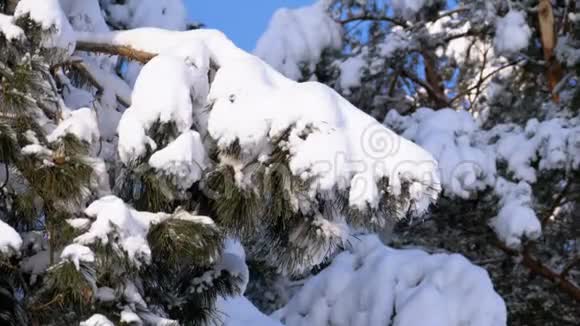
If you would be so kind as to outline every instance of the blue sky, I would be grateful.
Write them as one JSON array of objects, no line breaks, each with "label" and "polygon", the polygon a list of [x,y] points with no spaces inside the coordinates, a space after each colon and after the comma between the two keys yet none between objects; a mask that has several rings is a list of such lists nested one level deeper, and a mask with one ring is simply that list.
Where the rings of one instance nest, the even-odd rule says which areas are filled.
[{"label": "blue sky", "polygon": [[313,0],[185,0],[185,2],[192,20],[204,23],[207,27],[221,30],[240,47],[249,51],[253,50],[257,40],[267,26],[270,18],[276,9],[283,7],[293,8],[313,3]]}]

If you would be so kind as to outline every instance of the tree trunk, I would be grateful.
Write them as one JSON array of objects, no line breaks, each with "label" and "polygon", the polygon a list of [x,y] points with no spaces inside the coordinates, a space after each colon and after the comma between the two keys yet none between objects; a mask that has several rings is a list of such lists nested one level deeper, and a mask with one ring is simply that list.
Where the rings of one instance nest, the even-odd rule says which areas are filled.
[{"label": "tree trunk", "polygon": [[446,101],[442,101],[446,98],[444,91],[442,79],[438,72],[436,59],[427,50],[423,49],[421,52],[424,60],[425,74],[427,83],[430,85],[436,96],[432,96],[432,98],[436,108],[443,108],[448,106],[450,104]]}]

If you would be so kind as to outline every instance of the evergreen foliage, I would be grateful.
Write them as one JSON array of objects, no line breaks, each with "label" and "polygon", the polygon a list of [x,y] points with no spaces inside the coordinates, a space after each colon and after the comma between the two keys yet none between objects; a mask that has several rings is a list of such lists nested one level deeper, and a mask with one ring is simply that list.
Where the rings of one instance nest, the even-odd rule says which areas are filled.
[{"label": "evergreen foliage", "polygon": [[[438,158],[444,184],[443,193],[427,219],[406,219],[397,223],[388,240],[395,247],[418,246],[432,252],[447,251],[461,253],[488,270],[498,290],[508,305],[510,325],[574,325],[579,322],[578,259],[579,237],[576,228],[578,197],[574,192],[579,187],[578,170],[578,63],[578,1],[428,1],[337,0],[327,2],[328,13],[344,32],[340,45],[320,39],[326,48],[300,52],[298,45],[273,53],[257,53],[285,74],[285,66],[276,66],[279,57],[297,60],[302,70],[298,80],[317,80],[332,87],[361,109],[425,148]],[[497,187],[499,180],[530,185],[528,205],[541,224],[542,237],[523,238],[521,248],[507,249],[489,225],[502,211],[504,200]],[[265,33],[261,41],[274,36],[291,43],[293,33],[309,35],[299,30],[307,26],[298,21],[288,24],[285,30]],[[534,175],[533,180],[524,178],[509,159],[525,161]],[[507,143],[510,135],[522,133],[508,153],[496,153],[498,145]],[[266,310],[276,310],[285,304],[288,296],[278,295],[279,300],[260,307]],[[522,18],[522,30],[500,24],[519,14]],[[395,197],[390,205],[387,199],[382,206],[388,216],[398,209]],[[265,275],[260,281],[272,288],[271,280],[286,279],[281,275]],[[475,150],[491,146],[482,154],[493,161],[493,171]],[[559,162],[546,163],[560,148],[563,154]],[[549,150],[526,147],[525,142],[537,141],[538,146],[549,146]],[[348,223],[357,225],[359,212],[350,212]],[[257,294],[267,290],[253,289],[251,297],[257,302],[265,302]],[[460,164],[474,165],[474,174],[469,176]],[[453,134],[448,142],[438,134],[439,130]],[[520,212],[512,211],[510,215],[514,224]],[[554,126],[535,130],[536,123]],[[562,145],[556,145],[559,131],[562,135]],[[263,266],[251,266],[259,274]],[[468,122],[453,118],[468,116]],[[507,45],[497,41],[503,37],[507,39]]]},{"label": "evergreen foliage", "polygon": [[[98,314],[115,324],[142,325],[220,325],[225,316],[216,306],[219,299],[241,295],[249,284],[247,295],[267,313],[278,309],[309,279],[331,265],[337,254],[368,233],[379,233],[393,247],[420,246],[429,252],[456,251],[486,268],[510,309],[510,324],[578,324],[580,294],[578,201],[580,154],[580,89],[577,80],[580,63],[576,1],[558,1],[549,5],[556,20],[554,32],[558,43],[550,47],[542,14],[547,1],[442,1],[324,0],[316,3],[320,27],[338,28],[340,40],[326,32],[323,49],[306,37],[293,49],[280,49],[280,72],[296,63],[300,88],[284,79],[282,85],[320,96],[308,81],[324,83],[371,116],[430,151],[442,173],[443,194],[426,219],[414,218],[440,193],[439,184],[423,184],[392,168],[376,180],[376,204],[353,205],[354,167],[329,187],[320,186],[320,170],[295,168],[296,145],[336,131],[345,122],[301,121],[275,126],[270,116],[253,148],[238,135],[225,140],[209,127],[208,116],[216,112],[222,95],[231,105],[259,87],[239,90],[224,82],[229,68],[243,75],[245,67],[219,67],[231,53],[215,51],[201,33],[190,40],[177,33],[175,44],[191,42],[194,49],[176,47],[174,53],[152,43],[150,54],[120,37],[112,43],[107,32],[148,26],[185,31],[202,27],[177,18],[184,9],[180,1],[161,7],[157,1],[94,0],[90,1],[41,0],[60,9],[46,23],[33,12],[40,2],[24,13],[14,12],[14,3],[30,5],[32,0],[0,1],[0,222],[19,234],[18,248],[0,246],[0,325],[76,325]],[[166,83],[185,88],[185,97],[163,104],[159,112],[135,111],[136,93],[161,89]],[[497,227],[501,215],[515,216],[524,211],[539,226],[537,232],[519,232],[508,242]],[[178,160],[162,167],[155,166],[155,155],[186,138],[204,153],[182,153],[192,166]],[[256,64],[265,85],[283,78],[244,53],[236,62]],[[167,78],[142,86],[138,72],[162,67]],[[249,276],[243,259],[228,252],[226,242],[240,239],[248,253]],[[465,171],[448,164],[456,150],[459,163],[490,159],[492,164]],[[133,137],[146,139],[123,159],[120,140],[131,143]],[[506,45],[499,25],[515,23],[520,27]],[[172,73],[185,75],[183,85],[170,84]],[[324,93],[337,108],[340,97],[331,91]],[[293,33],[292,26],[287,26],[277,41]],[[350,148],[362,140],[341,138]],[[199,51],[203,60],[179,51]],[[6,25],[21,33],[10,37]],[[150,28],[144,35],[166,32]],[[502,143],[518,145],[501,151]],[[323,31],[300,30],[309,36]]]}]

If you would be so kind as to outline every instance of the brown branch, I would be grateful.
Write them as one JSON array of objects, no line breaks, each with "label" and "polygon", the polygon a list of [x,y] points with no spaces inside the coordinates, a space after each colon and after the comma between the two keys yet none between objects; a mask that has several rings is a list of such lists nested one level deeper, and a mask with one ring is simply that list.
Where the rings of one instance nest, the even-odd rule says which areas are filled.
[{"label": "brown branch", "polygon": [[80,51],[91,52],[103,53],[105,54],[122,56],[132,60],[134,60],[144,64],[146,63],[156,56],[156,54],[150,53],[145,51],[139,50],[134,49],[129,46],[105,44],[99,43],[78,41],[76,44],[76,50]]},{"label": "brown branch", "polygon": [[521,256],[522,260],[522,264],[528,268],[533,272],[558,285],[562,290],[570,295],[576,301],[580,302],[580,288],[571,281],[567,279],[565,273],[559,273],[555,272],[529,253],[529,246],[526,246],[521,253],[504,245],[502,242],[496,242],[496,246],[507,254],[516,257]]},{"label": "brown branch", "polygon": [[424,71],[426,78],[426,82],[430,85],[432,90],[436,93],[435,100],[435,104],[436,108],[441,108],[449,106],[448,100],[444,92],[443,82],[438,70],[437,62],[434,56],[431,52],[426,49],[422,49],[421,54],[423,58],[424,67]]}]

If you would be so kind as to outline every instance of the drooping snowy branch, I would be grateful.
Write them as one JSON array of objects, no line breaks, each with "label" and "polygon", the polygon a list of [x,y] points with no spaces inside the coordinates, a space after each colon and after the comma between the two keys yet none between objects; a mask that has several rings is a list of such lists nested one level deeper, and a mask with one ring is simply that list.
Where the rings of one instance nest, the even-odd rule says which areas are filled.
[{"label": "drooping snowy branch", "polygon": [[[248,190],[259,169],[247,168],[253,165],[263,165],[282,164],[289,176],[307,184],[306,188],[290,197],[291,210],[306,215],[318,217],[317,227],[328,225],[340,230],[344,220],[353,218],[328,211],[317,212],[320,198],[332,201],[344,195],[347,199],[347,208],[363,212],[368,222],[383,226],[389,218],[400,218],[409,212],[422,213],[437,194],[439,187],[435,161],[427,153],[379,124],[372,118],[361,112],[329,88],[317,83],[297,83],[286,78],[257,58],[239,49],[220,32],[209,30],[197,30],[186,32],[170,32],[149,28],[122,32],[102,33],[78,33],[79,42],[126,47],[159,55],[147,63],[137,80],[131,107],[124,114],[119,127],[119,152],[123,162],[128,163],[160,149],[151,137],[150,130],[155,122],[174,124],[178,136],[194,125],[203,136],[206,132],[215,142],[219,151],[217,167],[234,170],[235,186],[244,191]],[[150,97],[152,89],[167,89],[164,96]],[[278,149],[285,153],[282,161],[274,161],[275,153]],[[216,69],[210,85],[208,78],[209,69]],[[387,181],[389,185],[385,188],[378,184]],[[319,262],[324,255],[312,259]],[[204,112],[203,107],[210,107],[209,112]],[[344,242],[344,234],[337,238]]]}]

